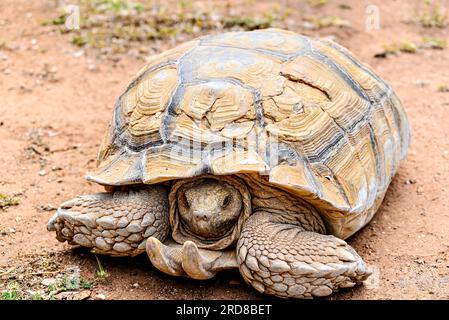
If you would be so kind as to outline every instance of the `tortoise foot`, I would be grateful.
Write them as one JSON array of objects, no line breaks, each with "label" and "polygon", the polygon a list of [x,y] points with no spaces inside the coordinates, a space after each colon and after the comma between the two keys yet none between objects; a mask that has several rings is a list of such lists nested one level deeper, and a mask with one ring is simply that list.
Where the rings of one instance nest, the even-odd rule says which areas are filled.
[{"label": "tortoise foot", "polygon": [[48,222],[47,229],[56,232],[56,238],[62,242],[66,241],[70,244],[83,246],[90,248],[93,253],[105,254],[113,256],[133,256],[144,252],[147,238],[151,236],[164,240],[169,231],[168,210],[168,202],[166,190],[161,187],[153,187],[144,189],[132,190],[127,192],[119,191],[111,193],[102,193],[80,196],[64,203],[59,207],[56,213]]},{"label": "tortoise foot", "polygon": [[160,242],[157,238],[152,237],[147,240],[146,248],[149,259],[156,268],[165,273],[175,276],[183,276],[195,279],[202,280],[213,278],[217,272],[227,269],[237,268],[238,266],[234,251],[216,251],[201,249],[191,241],[187,241],[182,245],[176,243],[172,241],[168,241],[164,244]]}]

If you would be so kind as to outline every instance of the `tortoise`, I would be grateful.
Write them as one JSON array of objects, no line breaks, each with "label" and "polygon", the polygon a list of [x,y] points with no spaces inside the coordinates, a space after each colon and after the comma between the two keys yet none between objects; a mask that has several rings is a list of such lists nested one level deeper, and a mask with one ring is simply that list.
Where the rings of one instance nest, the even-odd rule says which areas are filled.
[{"label": "tortoise", "polygon": [[238,268],[245,281],[260,292],[280,297],[297,298],[321,297],[362,282],[371,274],[370,268],[345,240],[368,223],[379,207],[401,160],[405,157],[410,139],[410,128],[402,103],[389,85],[347,50],[330,40],[310,38],[279,28],[245,32],[231,32],[200,37],[151,58],[116,102],[112,120],[100,147],[97,168],[86,178],[105,187],[106,192],[80,196],[62,204],[46,227],[55,232],[58,240],[90,248],[95,253],[117,256],[134,256],[146,251],[153,265],[167,274],[208,280],[221,270]]}]

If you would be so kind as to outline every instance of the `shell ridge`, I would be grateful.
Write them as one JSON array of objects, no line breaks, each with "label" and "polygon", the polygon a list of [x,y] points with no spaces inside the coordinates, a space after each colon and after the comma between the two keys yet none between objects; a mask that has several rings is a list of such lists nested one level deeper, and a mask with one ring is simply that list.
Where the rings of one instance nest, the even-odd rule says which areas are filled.
[{"label": "shell ridge", "polygon": [[382,79],[365,65],[356,60],[352,54],[347,50],[341,46],[332,41],[328,41],[324,40],[322,41],[339,52],[349,59],[353,64],[367,73],[373,78],[380,83],[383,87],[381,91],[387,91],[391,90],[391,87]]},{"label": "shell ridge", "polygon": [[[381,84],[388,89],[387,93],[381,90],[381,94],[376,96],[374,100],[370,98],[368,94],[358,81],[354,79],[339,65],[333,62],[333,60],[325,54],[312,50],[324,59],[326,65],[333,66],[339,70],[340,70],[339,74],[345,81],[351,85],[351,88],[355,90],[369,105],[368,112],[359,119],[361,120],[353,122],[351,126],[347,130],[341,126],[335,118],[328,114],[334,121],[336,125],[340,127],[347,135],[354,137],[351,132],[361,123],[367,124],[370,131],[372,131],[371,123],[373,108],[375,104],[381,104],[381,110],[386,104],[380,102],[383,98],[384,102],[389,97],[391,88],[382,81]],[[359,163],[364,171],[364,175],[365,185],[369,188],[370,184],[368,178],[368,171],[355,147],[350,139],[348,139],[350,145]],[[373,205],[379,193],[379,190],[385,186],[381,185],[376,177],[376,190],[372,190],[375,192],[368,192],[368,200],[364,207],[368,208]],[[374,151],[376,167],[377,171],[379,159],[378,160],[379,154]],[[359,211],[357,208],[353,208],[354,212]],[[388,125],[391,134],[392,133],[389,123]],[[367,71],[364,67],[362,70]],[[373,78],[377,80],[377,76]],[[393,159],[393,163],[397,160]],[[321,109],[326,112],[322,107]],[[345,56],[349,56],[343,53]],[[381,175],[377,175],[379,178]]]},{"label": "shell ridge", "polygon": [[[160,130],[161,137],[163,142],[166,144],[169,138],[168,136],[170,134],[167,132],[169,127],[170,121],[174,112],[174,109],[179,106],[179,102],[183,95],[185,90],[184,82],[185,78],[182,68],[182,63],[185,58],[193,52],[198,45],[198,44],[189,49],[185,52],[177,59],[176,63],[177,67],[178,65],[177,72],[179,78],[177,86],[174,93],[173,93],[168,102],[166,109],[163,114],[162,124]],[[201,39],[198,41],[201,42]]]},{"label": "shell ridge", "polygon": [[339,66],[331,59],[322,53],[317,51],[312,47],[311,52],[307,54],[312,58],[323,62],[332,70],[336,71],[337,73],[354,91],[356,93],[363,99],[371,102],[370,98],[367,95],[365,91],[361,88],[359,84],[350,77],[345,70],[344,70]]},{"label": "shell ridge", "polygon": [[[400,118],[397,114],[396,108],[389,103],[393,104],[391,100],[393,92],[391,87],[382,79],[372,71],[371,71],[369,67],[356,60],[352,54],[346,49],[332,41],[322,40],[321,41],[341,54],[351,63],[358,68],[369,75],[371,78],[375,79],[379,88],[373,97],[369,99],[371,102],[371,107],[367,117],[369,125],[370,135],[373,135],[373,128],[371,123],[373,114],[373,109],[378,108],[384,119],[384,121],[387,125],[390,135],[395,135],[401,133],[400,124]],[[379,174],[376,179],[378,183],[377,194],[381,193],[383,188],[387,186],[391,178],[384,181],[380,181],[383,174]],[[392,125],[385,113],[385,108],[389,108],[395,118],[393,124],[397,130],[393,130]],[[375,151],[374,154],[375,155],[376,167],[385,161],[385,159],[380,159],[380,153]],[[392,177],[395,173],[397,168],[398,161],[395,156],[391,160],[391,166],[395,168],[391,173]],[[393,145],[393,149],[397,148],[395,139],[391,137],[389,139]],[[399,134],[399,139],[401,146],[404,144],[400,135]],[[377,143],[377,140],[370,139]],[[379,150],[376,143],[376,150]],[[359,82],[353,79],[355,81],[361,86]],[[362,88],[369,97],[368,93]],[[355,126],[358,123],[354,123]]]},{"label": "shell ridge", "polygon": [[313,172],[310,160],[305,156],[305,152],[301,144],[298,143],[295,147],[297,147],[294,149],[299,149],[300,152],[297,152],[297,153],[305,168],[305,173],[307,177],[309,182],[313,188],[314,192],[316,193],[319,198],[323,198],[323,194],[322,189],[320,186],[321,184],[318,182],[316,177],[311,173]]},{"label": "shell ridge", "polygon": [[[298,34],[292,34],[295,38],[300,40],[304,46],[299,52],[289,53],[285,53],[274,50],[259,48],[255,48],[240,46],[239,45],[222,43],[213,42],[217,36],[212,35],[206,36],[200,38],[198,46],[205,46],[223,48],[234,48],[238,49],[247,50],[259,53],[280,59],[282,61],[288,61],[292,60],[301,55],[311,50],[311,43],[308,38]],[[276,36],[283,32],[283,30],[275,28],[266,28],[268,29],[258,30],[254,30],[250,32],[257,33],[263,32],[266,33],[271,33]],[[237,31],[235,32],[228,32],[228,34],[239,35],[246,33],[242,31]],[[208,40],[212,43],[207,43]]]},{"label": "shell ridge", "polygon": [[[343,137],[339,140],[344,141],[345,139],[354,154],[360,166],[363,168],[364,174],[365,185],[368,187],[369,184],[367,176],[368,172],[365,166],[361,160],[359,155],[352,141],[348,138],[351,134],[343,127],[339,124],[337,120],[326,110],[320,105],[318,106],[333,122],[342,132]],[[357,212],[364,209],[364,207],[370,207],[374,201],[374,199],[368,203],[368,200],[364,205],[363,202],[352,206],[349,200],[348,196],[344,190],[341,183],[330,168],[329,169],[334,176],[338,186],[339,190],[343,191],[343,196],[346,201],[351,208],[350,212]],[[376,192],[377,195],[377,189]],[[357,200],[360,201],[360,199]],[[338,153],[338,148],[337,151]]]},{"label": "shell ridge", "polygon": [[170,139],[170,134],[169,130],[171,122],[176,113],[174,112],[179,105],[179,103],[183,96],[185,91],[185,87],[180,80],[173,94],[170,98],[169,102],[163,114],[162,124],[160,128],[160,132],[163,143],[166,144]]},{"label": "shell ridge", "polygon": [[[334,49],[356,67],[370,76],[377,81],[376,85],[380,88],[371,96],[362,86],[360,82],[351,77],[365,93],[369,97],[370,107],[368,113],[362,117],[359,121],[354,121],[348,129],[351,132],[358,126],[360,122],[366,122],[370,133],[371,147],[373,151],[377,175],[375,180],[377,181],[376,196],[380,196],[379,195],[389,182],[388,180],[383,181],[381,172],[385,167],[383,164],[386,159],[380,159],[381,155],[379,152],[377,138],[374,133],[374,130],[372,126],[373,115],[374,109],[379,110],[384,119],[384,121],[387,125],[390,136],[395,132],[391,127],[390,121],[388,121],[385,111],[386,105],[386,101],[390,98],[392,89],[386,82],[381,79],[365,66],[355,60],[353,56],[345,49],[331,41],[322,40],[321,42]],[[388,138],[394,145],[395,143],[394,139]],[[392,159],[392,163],[397,163],[396,159]],[[370,200],[374,202],[375,198]]]}]

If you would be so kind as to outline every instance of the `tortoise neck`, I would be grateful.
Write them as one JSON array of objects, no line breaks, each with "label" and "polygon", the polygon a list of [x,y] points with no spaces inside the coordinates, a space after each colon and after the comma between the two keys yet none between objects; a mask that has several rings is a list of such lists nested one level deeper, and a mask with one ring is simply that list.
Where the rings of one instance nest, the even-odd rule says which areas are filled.
[{"label": "tortoise neck", "polygon": [[323,234],[326,234],[326,228],[320,214],[316,208],[302,199],[284,190],[273,185],[267,180],[263,176],[251,174],[238,175],[246,184],[251,194],[252,214],[263,211],[277,216],[282,217],[283,222],[295,225],[299,225],[306,231],[311,231]]}]

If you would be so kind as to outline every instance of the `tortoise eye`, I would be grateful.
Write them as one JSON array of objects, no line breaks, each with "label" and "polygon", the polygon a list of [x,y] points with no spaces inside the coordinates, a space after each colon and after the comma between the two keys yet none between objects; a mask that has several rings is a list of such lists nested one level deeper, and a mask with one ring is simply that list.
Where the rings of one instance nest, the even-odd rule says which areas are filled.
[{"label": "tortoise eye", "polygon": [[223,208],[229,205],[230,201],[230,196],[226,196],[224,199],[222,206]]}]

